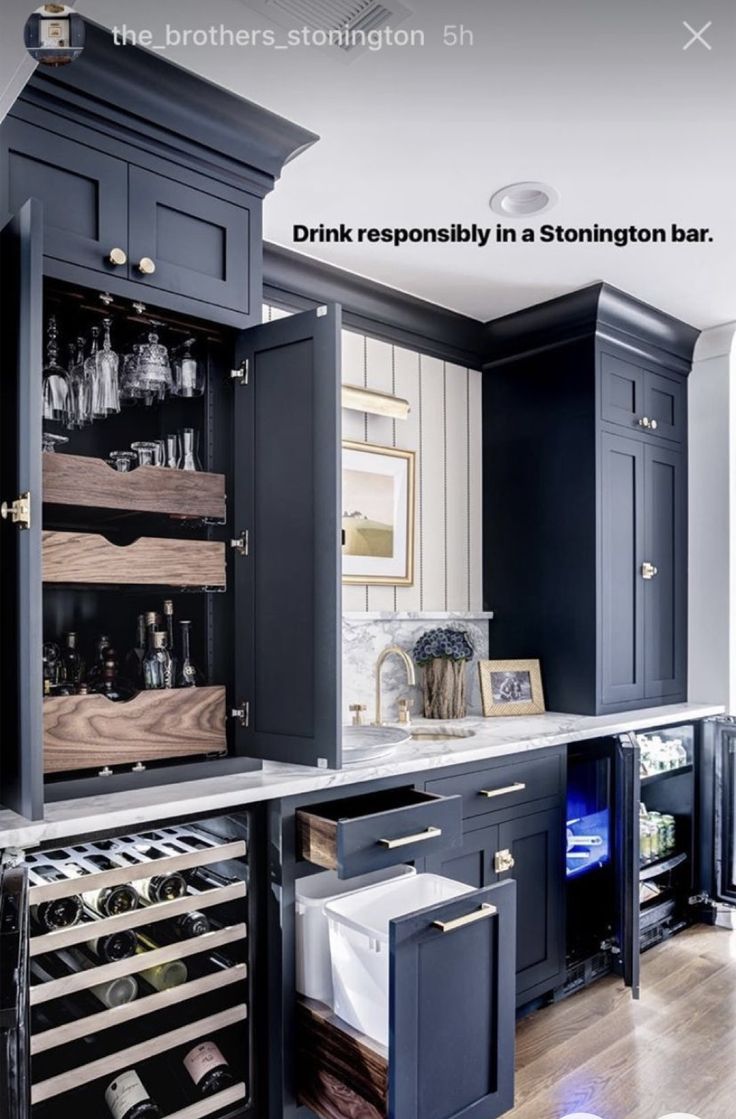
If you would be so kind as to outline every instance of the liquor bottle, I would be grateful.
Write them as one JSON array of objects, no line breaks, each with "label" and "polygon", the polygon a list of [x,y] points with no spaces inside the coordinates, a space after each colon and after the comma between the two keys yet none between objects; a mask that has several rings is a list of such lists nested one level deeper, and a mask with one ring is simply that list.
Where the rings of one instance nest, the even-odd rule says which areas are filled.
[{"label": "liquor bottle", "polygon": [[181,641],[181,665],[178,673],[177,682],[177,687],[192,687],[202,685],[202,676],[191,660],[191,621],[184,620],[180,623]]},{"label": "liquor bottle", "polygon": [[61,682],[62,666],[62,655],[58,645],[52,642],[44,643],[42,652],[43,666],[44,694],[50,694],[53,688]]},{"label": "liquor bottle", "polygon": [[235,1078],[226,1059],[215,1042],[210,1039],[198,1044],[188,1051],[183,1060],[184,1065],[200,1096],[208,1097],[226,1089],[235,1083]]},{"label": "liquor bottle", "polygon": [[108,648],[100,680],[93,686],[92,691],[96,694],[101,694],[113,702],[124,702],[130,699],[135,693],[135,689],[131,682],[120,676],[118,672],[118,663],[114,650]]},{"label": "liquor bottle", "polygon": [[187,884],[183,875],[178,872],[171,872],[155,875],[146,879],[134,881],[132,884],[145,904],[156,904],[175,900],[187,894]]},{"label": "liquor bottle", "polygon": [[85,663],[77,647],[77,633],[70,632],[65,635],[65,647],[63,653],[62,667],[63,679],[66,683],[76,686],[82,681],[85,670]]},{"label": "liquor bottle", "polygon": [[126,674],[137,686],[141,686],[143,681],[143,663],[146,653],[146,623],[144,613],[137,616],[136,646],[128,652],[125,659],[125,666]]},{"label": "liquor bottle", "polygon": [[136,1071],[131,1069],[121,1073],[108,1086],[105,1093],[105,1102],[114,1119],[158,1119],[162,1114],[161,1110],[148,1093]]},{"label": "liquor bottle", "polygon": [[[82,899],[79,895],[74,894],[30,906],[30,914],[36,926],[43,932],[49,932],[73,926],[79,922],[83,913]],[[66,870],[46,864],[29,868],[29,877],[31,884],[36,885],[60,881],[79,876],[73,872],[77,869],[70,867]]]},{"label": "liquor bottle", "polygon": [[156,923],[154,932],[155,938],[165,944],[173,943],[202,936],[211,931],[212,926],[207,915],[198,911],[194,911],[182,915],[176,918]]},{"label": "liquor bottle", "polygon": [[[182,959],[160,963],[139,973],[156,991],[164,991],[181,985],[187,982],[188,976],[188,968]],[[146,934],[139,932],[138,937],[137,953],[142,954],[155,950],[163,945]]]},{"label": "liquor bottle", "polygon": [[149,630],[149,648],[143,663],[144,685],[146,689],[167,689],[174,687],[173,663],[169,652],[166,647],[166,633],[158,630]]},{"label": "liquor bottle", "polygon": [[206,890],[214,888],[222,888],[236,883],[240,881],[237,877],[227,877],[216,872],[207,867],[199,867],[193,869],[188,872],[188,876],[189,884],[197,890]]},{"label": "liquor bottle", "polygon": [[104,963],[110,963],[133,957],[137,950],[137,941],[136,934],[131,930],[122,930],[93,940],[88,943],[88,950],[100,961]]},{"label": "liquor bottle", "polygon": [[[134,975],[125,975],[113,980],[97,984],[88,989],[102,1005],[109,1009],[132,1002],[137,998],[139,991],[137,980]],[[71,973],[79,973],[99,966],[99,961],[94,959],[78,948],[56,949],[56,955]]]},{"label": "liquor bottle", "polygon": [[174,605],[172,600],[165,600],[163,606],[164,618],[166,627],[167,643],[167,647],[172,657],[174,657]]},{"label": "liquor bottle", "polygon": [[107,635],[101,635],[97,641],[96,648],[95,663],[92,665],[88,674],[88,682],[92,684],[102,678],[105,662],[107,658],[107,652],[111,645],[111,638]]}]

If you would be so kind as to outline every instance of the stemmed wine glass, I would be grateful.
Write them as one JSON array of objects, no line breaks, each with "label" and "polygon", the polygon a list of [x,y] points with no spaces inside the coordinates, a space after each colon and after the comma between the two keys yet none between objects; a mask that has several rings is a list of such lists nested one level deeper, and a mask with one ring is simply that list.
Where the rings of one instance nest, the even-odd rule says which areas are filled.
[{"label": "stemmed wine glass", "polygon": [[66,423],[70,418],[70,387],[68,374],[60,365],[58,359],[58,330],[56,316],[51,314],[48,321],[47,332],[47,355],[46,364],[43,370],[43,419]]}]

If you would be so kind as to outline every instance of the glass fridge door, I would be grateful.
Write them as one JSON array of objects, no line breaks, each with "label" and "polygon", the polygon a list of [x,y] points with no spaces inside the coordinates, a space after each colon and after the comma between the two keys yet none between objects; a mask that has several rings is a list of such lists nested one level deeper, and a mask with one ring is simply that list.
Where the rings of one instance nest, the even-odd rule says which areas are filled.
[{"label": "glass fridge door", "polygon": [[27,871],[24,864],[6,856],[0,868],[0,1115],[5,1119],[30,1119],[29,990]]},{"label": "glass fridge door", "polygon": [[736,905],[736,717],[721,716],[717,718],[705,720],[702,726],[702,744],[700,774],[700,833],[701,849],[704,853],[701,869],[702,892],[717,900]]}]

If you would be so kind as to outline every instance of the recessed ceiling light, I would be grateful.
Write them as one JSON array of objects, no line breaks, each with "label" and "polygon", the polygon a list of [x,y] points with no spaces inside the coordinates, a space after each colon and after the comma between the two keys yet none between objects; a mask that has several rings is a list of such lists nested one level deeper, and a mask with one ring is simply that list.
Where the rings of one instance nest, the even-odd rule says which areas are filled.
[{"label": "recessed ceiling light", "polygon": [[544,213],[555,205],[559,200],[559,194],[553,187],[541,182],[521,182],[508,185],[495,192],[490,201],[490,207],[496,213],[507,218],[524,217]]}]

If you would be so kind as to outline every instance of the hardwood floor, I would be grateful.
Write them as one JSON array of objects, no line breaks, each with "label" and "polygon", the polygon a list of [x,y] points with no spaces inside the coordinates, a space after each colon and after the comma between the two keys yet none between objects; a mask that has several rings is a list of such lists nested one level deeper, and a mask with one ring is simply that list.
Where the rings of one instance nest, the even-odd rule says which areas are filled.
[{"label": "hardwood floor", "polygon": [[511,1119],[559,1119],[577,1112],[588,1112],[603,1119],[660,1119],[673,1113],[691,1114],[699,1119],[732,1119],[736,1114],[736,933],[699,925],[642,956],[642,996],[636,1003],[619,979],[605,978],[586,991],[521,1021],[517,1031],[516,1105]]}]

